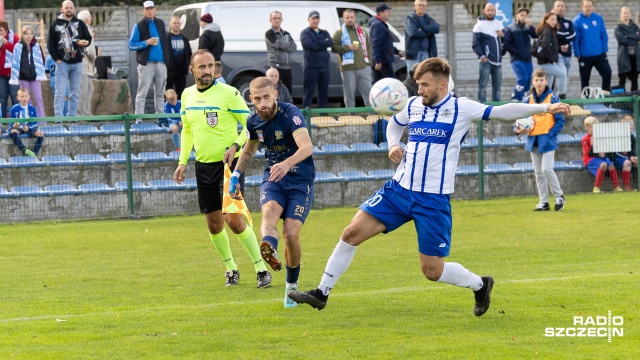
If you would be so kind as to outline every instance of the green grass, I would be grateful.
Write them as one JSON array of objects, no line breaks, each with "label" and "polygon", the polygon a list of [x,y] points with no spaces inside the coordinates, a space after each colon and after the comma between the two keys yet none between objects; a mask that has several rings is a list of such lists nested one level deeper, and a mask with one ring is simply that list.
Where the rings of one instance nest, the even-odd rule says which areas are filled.
[{"label": "green grass", "polygon": [[[137,221],[101,221],[0,225],[0,358],[75,358],[128,359],[136,358],[249,359],[291,358],[328,359],[342,358],[493,359],[640,359],[638,292],[640,264],[640,193],[570,195],[564,212],[533,213],[537,198],[512,198],[483,201],[453,201],[454,225],[451,261],[459,262],[479,275],[491,274],[496,280],[491,308],[481,319],[472,315],[473,297],[469,290],[427,281],[420,272],[414,226],[409,224],[392,233],[376,237],[359,247],[352,265],[338,283],[325,310],[319,312],[306,306],[283,310],[284,272],[274,273],[274,285],[267,289],[255,289],[255,274],[246,253],[232,235],[232,248],[241,272],[241,286],[224,288],[224,267],[207,236],[202,216],[168,217]],[[302,232],[303,254],[301,289],[315,288],[341,231],[355,213],[355,208],[313,210]],[[607,315],[608,310],[624,318],[624,337],[604,338],[544,337],[545,327],[572,327],[574,316]]]}]

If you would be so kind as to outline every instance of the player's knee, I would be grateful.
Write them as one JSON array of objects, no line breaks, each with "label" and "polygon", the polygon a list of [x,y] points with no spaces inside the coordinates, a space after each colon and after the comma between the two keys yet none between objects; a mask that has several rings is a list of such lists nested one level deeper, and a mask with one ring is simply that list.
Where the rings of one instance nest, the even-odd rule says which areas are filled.
[{"label": "player's knee", "polygon": [[442,274],[442,270],[428,265],[423,264],[421,267],[423,273],[428,280],[433,281],[438,281],[440,278]]},{"label": "player's knee", "polygon": [[602,162],[599,168],[602,170],[606,170],[607,168],[607,164],[603,162],[603,164]]},{"label": "player's knee", "polygon": [[223,231],[224,231],[224,224],[220,225],[220,224],[211,223],[207,223],[207,228],[208,226],[209,233],[213,234],[217,234]]},{"label": "player's knee", "polygon": [[360,245],[357,241],[358,236],[358,232],[350,223],[343,231],[341,237],[342,240],[350,245],[355,246]]},{"label": "player's knee", "polygon": [[615,170],[615,166],[612,164],[608,166],[608,169],[611,170]]}]

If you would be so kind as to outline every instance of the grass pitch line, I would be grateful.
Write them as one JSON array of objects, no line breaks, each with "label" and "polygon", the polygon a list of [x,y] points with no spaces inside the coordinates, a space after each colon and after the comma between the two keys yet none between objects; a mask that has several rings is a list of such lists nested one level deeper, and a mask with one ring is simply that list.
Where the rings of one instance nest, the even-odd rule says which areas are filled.
[{"label": "grass pitch line", "polygon": [[[209,308],[214,309],[229,306],[253,304],[272,303],[276,301],[281,301],[281,296],[276,298],[248,300],[195,305],[174,305],[142,308],[127,310],[112,311],[78,314],[52,315],[46,315],[27,317],[0,319],[0,323],[11,323],[61,319],[66,320],[70,318],[97,316],[118,316],[127,314],[159,311],[177,309],[198,309]],[[560,281],[600,277],[619,276],[629,275],[629,272],[619,273],[595,274],[557,277],[506,280],[495,282],[500,285],[537,282],[546,281]],[[412,287],[394,288],[352,292],[343,292],[332,296],[335,297],[350,297],[361,296],[364,294],[370,295],[422,291],[431,291],[446,288],[442,286],[436,286],[428,288],[417,286]]]}]

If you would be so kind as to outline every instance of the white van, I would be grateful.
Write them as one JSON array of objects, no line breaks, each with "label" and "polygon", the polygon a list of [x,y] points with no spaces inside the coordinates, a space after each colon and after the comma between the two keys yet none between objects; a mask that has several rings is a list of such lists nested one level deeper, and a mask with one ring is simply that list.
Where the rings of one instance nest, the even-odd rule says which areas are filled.
[{"label": "white van", "polygon": [[[367,31],[369,27],[369,19],[376,15],[374,11],[362,5],[355,3],[323,1],[217,1],[185,5],[176,9],[172,15],[181,17],[181,31],[190,41],[192,49],[197,49],[200,34],[199,19],[205,13],[211,14],[215,22],[219,24],[225,40],[225,49],[222,57],[223,75],[227,83],[239,89],[249,103],[248,85],[253,78],[265,75],[268,68],[265,38],[265,33],[270,27],[269,16],[272,11],[280,11],[283,16],[282,28],[290,33],[297,45],[297,50],[292,56],[293,97],[301,100],[303,92],[303,53],[300,41],[300,32],[308,26],[308,15],[311,10],[319,11],[321,20],[319,28],[327,30],[332,36],[342,25],[342,13],[346,8],[355,10],[357,23]],[[329,88],[329,98],[342,99],[342,82],[337,63],[337,54],[331,53],[331,76]],[[404,37],[389,24],[390,29],[394,37],[394,44],[397,49],[404,50]],[[405,63],[397,58],[394,67],[398,79],[404,79],[406,72]]]}]

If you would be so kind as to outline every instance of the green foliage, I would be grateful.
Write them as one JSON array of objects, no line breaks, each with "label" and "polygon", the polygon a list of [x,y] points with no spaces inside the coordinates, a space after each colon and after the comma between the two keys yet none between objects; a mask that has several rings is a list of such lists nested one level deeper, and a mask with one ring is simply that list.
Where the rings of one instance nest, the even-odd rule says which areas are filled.
[{"label": "green foliage", "polygon": [[[472,315],[473,297],[469,290],[427,281],[420,272],[414,226],[410,223],[390,234],[381,235],[361,245],[352,264],[333,291],[328,306],[320,312],[305,306],[283,310],[284,271],[275,274],[272,288],[257,290],[251,261],[232,234],[231,245],[241,273],[241,286],[224,288],[224,265],[208,239],[203,216],[170,217],[136,221],[99,221],[0,225],[0,273],[4,274],[0,286],[0,358],[134,358],[252,359],[261,358],[324,359],[347,358],[385,359],[398,358],[435,359],[640,359],[637,301],[640,254],[638,250],[640,193],[568,196],[565,212],[531,212],[538,200],[532,197],[477,201],[453,201],[454,223],[452,253],[448,260],[458,262],[480,275],[490,274],[496,279],[492,307],[481,319]],[[348,224],[356,208],[313,209],[302,231],[303,257],[300,285],[303,290],[315,287],[344,226]],[[606,338],[544,337],[545,327],[571,327],[574,316],[606,315],[608,310],[624,318],[624,337]],[[254,223],[260,224],[260,214],[255,214]]]}]

